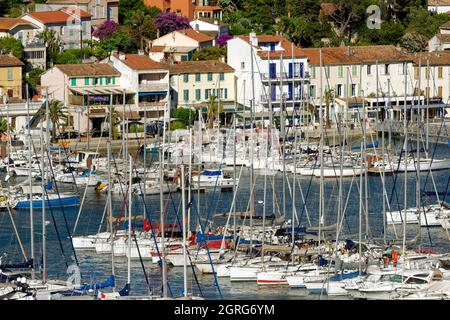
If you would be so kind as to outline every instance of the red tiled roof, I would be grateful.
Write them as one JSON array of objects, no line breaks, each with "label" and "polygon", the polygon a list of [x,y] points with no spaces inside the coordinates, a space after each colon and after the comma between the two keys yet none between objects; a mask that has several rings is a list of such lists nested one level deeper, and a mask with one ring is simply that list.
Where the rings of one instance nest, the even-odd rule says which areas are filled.
[{"label": "red tiled roof", "polygon": [[34,26],[31,22],[18,18],[8,18],[0,17],[0,30],[4,31],[8,31],[14,28],[15,26],[20,25],[28,25],[34,27]]},{"label": "red tiled roof", "polygon": [[185,29],[183,30],[177,30],[177,32],[179,32],[197,41],[198,42],[206,42],[211,41],[215,38],[199,32],[192,29]]},{"label": "red tiled roof", "polygon": [[[71,19],[77,10],[73,8],[66,8],[68,7],[55,11],[50,11],[36,12],[28,13],[28,15],[45,24],[56,23],[63,23],[71,20]],[[80,15],[81,19],[91,17],[91,14],[83,10],[79,10]]]},{"label": "red tiled roof", "polygon": [[429,8],[431,6],[450,6],[450,0],[428,0],[428,4]]},{"label": "red tiled roof", "polygon": [[164,69],[168,70],[167,66],[164,64],[155,61],[151,59],[146,55],[132,54],[124,54],[125,58],[125,60],[120,60],[120,55],[118,54],[114,54],[114,56],[127,66],[134,70],[147,70],[160,69]]},{"label": "red tiled roof", "polygon": [[68,76],[96,76],[107,75],[105,76],[114,75],[120,75],[120,72],[110,65],[105,63],[93,63],[91,64],[68,64],[54,65],[59,69]]},{"label": "red tiled roof", "polygon": [[152,52],[164,52],[164,49],[167,47],[163,46],[152,46],[149,51]]},{"label": "red tiled roof", "polygon": [[195,9],[195,11],[216,11],[223,10],[222,7],[218,6],[196,6]]},{"label": "red tiled roof", "polygon": [[172,65],[168,65],[171,73],[194,73],[217,72],[234,72],[233,68],[227,64],[218,60],[204,60],[200,61],[186,61],[177,63]]},{"label": "red tiled roof", "polygon": [[443,65],[448,66],[450,65],[450,51],[437,51],[433,52],[419,52],[415,54],[414,53],[413,60],[414,64],[419,65],[420,61],[422,66],[426,66],[428,62],[430,64],[428,65],[436,66],[440,66],[438,65],[445,66]]},{"label": "red tiled roof", "polygon": [[448,42],[446,43],[450,42],[450,34],[437,34],[436,37],[442,42]]},{"label": "red tiled roof", "polygon": [[[271,52],[265,51],[258,51],[257,54],[263,59],[278,59],[282,56],[286,58],[294,57],[296,58],[303,57],[307,57],[301,49],[301,48],[294,45],[289,41],[285,37],[277,35],[259,35],[255,37],[258,39],[258,43],[271,42],[275,42],[279,43],[284,50],[269,51]],[[249,42],[249,36],[239,36],[243,41]],[[261,47],[257,46],[255,47],[258,49]]]},{"label": "red tiled roof", "polygon": [[19,66],[23,66],[24,64],[24,63],[14,56],[10,55],[0,55],[0,67],[6,67]]},{"label": "red tiled roof", "polygon": [[[381,45],[377,46],[365,46],[343,47],[334,47],[322,48],[322,61],[323,65],[357,64],[364,63],[375,63],[378,61],[379,63],[390,62],[403,62],[412,61],[412,57],[395,46],[389,45]],[[314,65],[320,65],[320,48],[305,48],[300,50],[309,58],[309,64]]]}]

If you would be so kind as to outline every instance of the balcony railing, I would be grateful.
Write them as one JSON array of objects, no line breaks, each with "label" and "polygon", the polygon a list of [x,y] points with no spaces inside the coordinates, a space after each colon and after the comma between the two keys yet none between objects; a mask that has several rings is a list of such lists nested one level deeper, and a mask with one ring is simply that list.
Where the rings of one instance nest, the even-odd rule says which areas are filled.
[{"label": "balcony railing", "polygon": [[301,101],[306,99],[305,95],[302,96],[301,94],[296,94],[292,96],[286,95],[282,95],[276,94],[278,95],[270,96],[262,95],[261,97],[261,101],[264,103],[268,103],[270,98],[273,103],[280,103],[281,101],[282,100],[286,102],[293,101]]},{"label": "balcony railing", "polygon": [[139,83],[139,91],[144,92],[167,92],[168,88],[168,84],[166,83],[157,82],[149,81],[144,81]]},{"label": "balcony railing", "polygon": [[139,107],[145,110],[146,111],[164,111],[165,109],[166,102],[162,101],[158,102],[139,102]]},{"label": "balcony railing", "polygon": [[309,76],[309,74],[305,72],[296,72],[292,73],[286,72],[279,72],[277,73],[263,73],[261,74],[263,82],[264,81],[268,81],[270,80],[274,81],[287,80],[285,81],[292,80],[298,80],[307,79]]}]

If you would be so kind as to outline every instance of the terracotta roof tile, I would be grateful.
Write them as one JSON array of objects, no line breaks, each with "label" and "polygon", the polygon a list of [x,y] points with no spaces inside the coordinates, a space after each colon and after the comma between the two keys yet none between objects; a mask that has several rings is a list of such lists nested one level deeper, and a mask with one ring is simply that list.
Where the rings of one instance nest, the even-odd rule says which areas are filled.
[{"label": "terracotta roof tile", "polygon": [[428,4],[429,8],[431,6],[450,6],[450,0],[428,0]]},{"label": "terracotta roof tile", "polygon": [[167,47],[163,46],[152,46],[149,51],[152,52],[164,52],[164,49]]},{"label": "terracotta roof tile", "polygon": [[151,59],[146,55],[132,54],[124,54],[125,56],[125,60],[120,60],[119,55],[120,54],[114,54],[114,56],[127,66],[134,70],[145,70],[164,69],[168,70],[167,66],[164,64],[155,61]]},{"label": "terracotta roof tile", "polygon": [[234,72],[233,68],[227,64],[218,60],[205,60],[201,61],[189,61],[181,62],[172,65],[168,65],[171,73],[194,73],[217,72]]},{"label": "terracotta roof tile", "polygon": [[[394,62],[403,62],[412,61],[412,57],[396,47],[391,45],[382,45],[378,46],[365,46],[343,47],[336,47],[322,48],[322,63],[325,65],[355,64],[368,63],[375,63],[378,61],[379,63]],[[309,58],[309,64],[314,65],[320,65],[320,48],[305,48],[300,50]],[[349,56],[349,48],[351,53]]]},{"label": "terracotta roof tile", "polygon": [[[62,9],[55,11],[48,11],[36,12],[28,13],[28,15],[43,23],[43,24],[58,23],[63,23],[69,21],[72,16],[68,13],[73,13],[74,8],[62,8]],[[91,17],[91,14],[83,10],[79,10],[81,18],[86,18]]]},{"label": "terracotta roof tile", "polygon": [[63,64],[55,66],[68,76],[98,76],[103,75],[107,76],[118,75],[120,76],[120,72],[110,65],[103,63],[95,63],[91,64]]},{"label": "terracotta roof tile", "polygon": [[22,66],[24,65],[24,63],[14,56],[10,55],[0,55],[0,67],[20,66]]},{"label": "terracotta roof tile", "polygon": [[183,30],[179,30],[175,31],[178,32],[182,33],[191,38],[201,43],[202,42],[206,42],[211,41],[215,38],[199,32],[192,29],[185,29]]},{"label": "terracotta roof tile", "polygon": [[424,66],[429,62],[430,65],[438,66],[440,65],[445,66],[449,66],[450,64],[450,51],[437,51],[433,52],[421,52],[414,54],[413,59],[414,64],[419,65],[420,61],[422,65],[423,66]]},{"label": "terracotta roof tile", "polygon": [[450,34],[437,34],[436,37],[442,42],[450,42]]},{"label": "terracotta roof tile", "polygon": [[322,3],[320,6],[320,13],[324,15],[330,15],[334,13],[337,9],[336,5],[333,3]]},{"label": "terracotta roof tile", "polygon": [[[257,51],[258,56],[259,56],[263,59],[268,59],[270,55],[270,59],[278,59],[282,56],[286,58],[294,57],[297,58],[306,56],[300,47],[294,45],[283,36],[277,35],[257,35],[258,43],[277,42],[285,50],[278,50],[267,52],[269,51]],[[243,41],[249,42],[249,36],[239,36]],[[259,46],[254,46],[258,50],[262,48]]]},{"label": "terracotta roof tile", "polygon": [[443,24],[438,28],[442,29],[446,29],[446,30],[450,29],[450,21],[447,22]]},{"label": "terracotta roof tile", "polygon": [[222,22],[222,21],[212,19],[208,18],[200,17],[192,21],[198,20],[211,24],[216,25],[215,21],[216,22],[217,21],[218,25],[221,26],[228,26],[228,24]]},{"label": "terracotta roof tile", "polygon": [[20,25],[28,25],[34,27],[34,26],[31,22],[18,18],[7,18],[1,17],[0,20],[0,30],[7,31],[13,29],[15,26]]}]

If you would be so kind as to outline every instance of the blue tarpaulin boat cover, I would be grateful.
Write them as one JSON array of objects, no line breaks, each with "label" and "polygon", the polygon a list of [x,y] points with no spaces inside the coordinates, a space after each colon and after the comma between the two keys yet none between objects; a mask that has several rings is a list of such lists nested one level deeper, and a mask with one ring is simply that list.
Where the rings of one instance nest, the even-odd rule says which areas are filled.
[{"label": "blue tarpaulin boat cover", "polygon": [[[223,239],[223,236],[221,235],[209,235],[203,236],[203,234],[199,232],[196,235],[196,243],[200,243],[204,241],[208,241],[221,240]],[[231,239],[232,239],[232,236],[226,236],[225,238],[226,240]]]},{"label": "blue tarpaulin boat cover", "polygon": [[359,272],[357,271],[348,273],[340,274],[336,274],[330,277],[330,281],[338,281],[347,279],[351,279],[357,277],[359,274]]},{"label": "blue tarpaulin boat cover", "polygon": [[113,275],[110,275],[106,281],[105,282],[97,283],[93,285],[85,285],[78,288],[76,289],[82,291],[93,290],[110,287],[114,287],[115,283],[115,279]]},{"label": "blue tarpaulin boat cover", "polygon": [[213,171],[205,170],[203,173],[203,175],[208,176],[216,176],[221,175],[221,171],[220,170],[218,171]]}]

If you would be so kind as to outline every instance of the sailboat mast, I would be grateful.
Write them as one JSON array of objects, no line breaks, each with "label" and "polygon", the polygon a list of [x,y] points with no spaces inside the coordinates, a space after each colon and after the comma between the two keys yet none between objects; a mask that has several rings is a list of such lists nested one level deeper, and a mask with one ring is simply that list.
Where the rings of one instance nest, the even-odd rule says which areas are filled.
[{"label": "sailboat mast", "polygon": [[[252,230],[253,226],[253,216],[255,212],[254,205],[254,144],[253,127],[254,119],[255,97],[254,72],[254,62],[253,43],[251,43],[250,48],[251,52],[250,56],[251,60],[251,81],[252,95],[250,113],[250,119],[251,123],[250,128],[250,139],[249,143],[250,147],[250,204],[250,216],[249,223]],[[252,253],[253,239],[253,234],[251,229],[250,239],[250,249]]]},{"label": "sailboat mast", "polygon": [[30,256],[33,261],[33,266],[31,274],[33,281],[35,278],[34,255],[34,221],[33,202],[32,179],[32,170],[31,166],[32,162],[32,140],[30,124],[31,124],[31,120],[29,106],[29,99],[28,84],[26,84],[26,103],[28,123],[27,127],[28,129],[28,152],[29,160],[28,158],[29,174],[29,186],[30,190],[29,191],[30,213],[30,238],[31,252]]},{"label": "sailboat mast", "polygon": [[[291,60],[292,68],[291,66],[292,72],[292,88],[291,90],[292,94],[291,99],[292,97],[292,125],[294,129],[293,131],[294,135],[294,147],[290,150],[294,152],[294,157],[293,161],[294,165],[294,169],[292,193],[292,207],[291,238],[291,242],[292,248],[294,248],[295,240],[295,227],[296,205],[296,165],[297,143],[297,128],[295,122],[295,75],[294,52],[294,45],[295,44],[291,43],[291,47],[292,55]],[[294,263],[294,253],[291,256],[292,263]],[[299,74],[300,72],[300,65],[299,67]]]},{"label": "sailboat mast", "polygon": [[[404,81],[405,85],[404,100],[404,113],[403,117],[404,127],[404,144],[403,148],[404,152],[404,192],[403,225],[403,236],[402,255],[404,256],[406,248],[406,234],[407,212],[406,214],[407,206],[407,182],[408,174],[407,176],[408,153],[408,142],[407,119],[407,67],[405,62],[404,64],[405,74]],[[411,107],[412,109],[412,102]]]},{"label": "sailboat mast", "polygon": [[[382,140],[381,142],[382,148],[380,160],[382,161],[382,166],[378,168],[382,169],[381,173],[382,185],[383,189],[382,202],[383,226],[383,242],[386,246],[387,243],[386,234],[387,223],[386,218],[386,202],[385,195],[386,197],[385,175],[385,171],[387,158],[385,148],[385,130],[386,126],[387,114],[388,113],[386,99],[384,99],[384,104],[383,108],[384,112],[382,122]],[[379,89],[378,66],[378,61],[376,61],[376,96],[377,108],[379,111]]]},{"label": "sailboat mast", "polygon": [[[164,222],[164,202],[163,195],[164,173],[164,153],[166,134],[166,114],[169,114],[169,119],[168,123],[170,124],[170,106],[171,100],[170,87],[170,83],[168,86],[168,101],[166,106],[165,104],[163,130],[162,149],[160,143],[159,154],[159,163],[160,185],[160,213],[161,247],[161,257],[162,279],[162,289],[163,297],[166,298],[167,296],[167,268],[165,258],[165,241],[164,237],[165,233]],[[169,74],[169,80],[170,78],[170,72]]]},{"label": "sailboat mast", "polygon": [[[112,116],[113,108],[112,104],[113,96],[114,95],[110,94],[109,117],[109,133],[107,147],[107,152],[108,174],[108,186],[107,190],[108,194],[108,200],[107,198],[108,203],[109,225],[110,234],[111,250],[111,271],[113,276],[115,276],[114,255],[114,238],[113,221],[112,202],[111,191],[112,187],[111,166],[111,157],[112,129],[113,131],[112,124]],[[115,290],[115,288],[112,289]]]},{"label": "sailboat mast", "polygon": [[[418,103],[416,117],[416,168],[417,172],[416,185],[416,206],[418,214],[418,221],[419,219],[418,227],[419,247],[420,251],[421,243],[421,208],[420,203],[421,199],[420,192],[420,129],[419,129],[421,118],[421,107],[420,109],[421,103],[421,78],[419,75],[418,83]],[[427,65],[426,73],[427,79],[430,77],[430,70]],[[421,73],[421,59],[419,59],[419,74]]]},{"label": "sailboat mast", "polygon": [[185,169],[184,162],[181,166],[181,181],[182,203],[182,220],[183,226],[182,230],[183,246],[183,279],[184,297],[187,297],[187,251],[186,244],[187,240],[186,233],[186,226],[187,222],[186,217],[186,201],[185,178]]},{"label": "sailboat mast", "polygon": [[323,87],[322,74],[323,70],[322,53],[322,49],[320,49],[320,71],[319,75],[320,87],[319,117],[320,135],[320,145],[319,149],[320,165],[320,180],[319,203],[319,227],[318,238],[319,246],[318,250],[320,255],[321,228],[324,221],[324,172],[324,161],[323,157],[324,155],[323,150],[324,146],[323,125]]},{"label": "sailboat mast", "polygon": [[[41,193],[42,201],[42,262],[43,266],[42,275],[42,282],[45,283],[47,275],[46,274],[46,227],[45,223],[46,219],[45,204],[45,179],[46,175],[45,164],[45,151],[47,144],[47,129],[46,132],[46,138],[43,137],[43,123],[46,118],[40,119],[41,143],[41,162],[42,176],[41,181],[42,195]],[[48,88],[46,88],[46,103],[45,101],[46,108],[46,112],[45,114],[47,118],[48,104]]]},{"label": "sailboat mast", "polygon": [[128,246],[127,251],[128,249],[128,254],[127,275],[127,284],[131,284],[131,244],[132,240],[131,231],[132,218],[131,220],[132,204],[132,158],[130,154],[129,156],[129,176],[128,197]]}]

